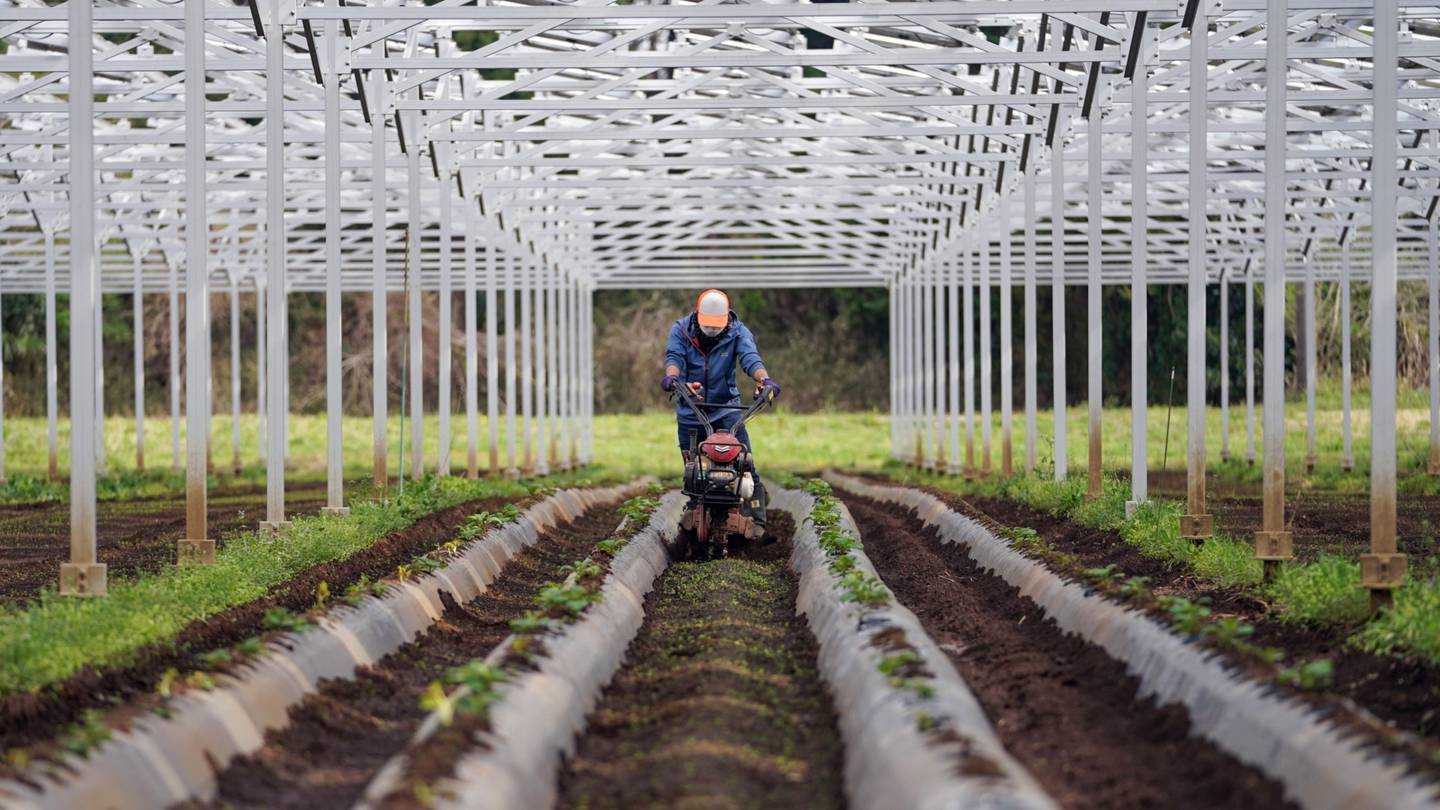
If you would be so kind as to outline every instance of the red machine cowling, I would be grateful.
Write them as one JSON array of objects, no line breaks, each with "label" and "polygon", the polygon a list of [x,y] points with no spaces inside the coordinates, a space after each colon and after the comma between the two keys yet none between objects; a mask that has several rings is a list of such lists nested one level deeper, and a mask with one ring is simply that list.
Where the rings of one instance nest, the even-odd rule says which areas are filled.
[{"label": "red machine cowling", "polygon": [[743,448],[739,440],[729,432],[719,431],[712,434],[703,441],[700,446],[701,452],[713,462],[722,463],[728,463],[734,461],[740,454]]}]

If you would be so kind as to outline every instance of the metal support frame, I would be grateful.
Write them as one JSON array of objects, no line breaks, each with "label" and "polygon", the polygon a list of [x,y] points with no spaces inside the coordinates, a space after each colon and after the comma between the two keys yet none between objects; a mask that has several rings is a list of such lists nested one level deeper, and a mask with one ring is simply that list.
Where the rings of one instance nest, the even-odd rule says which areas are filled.
[{"label": "metal support frame", "polygon": [[1126,508],[1129,515],[1148,499],[1148,264],[1149,260],[1148,239],[1148,120],[1147,101],[1149,72],[1146,60],[1148,31],[1142,30],[1134,35],[1141,38],[1137,51],[1138,61],[1132,68],[1131,99],[1131,269],[1131,495]]},{"label": "metal support frame", "polygon": [[284,496],[288,430],[288,310],[285,223],[285,163],[283,34],[284,22],[283,0],[269,0],[266,51],[267,118],[272,122],[282,122],[280,126],[269,126],[265,148],[266,219],[266,321],[269,326],[266,343],[266,435],[261,439],[266,445],[266,511],[260,526],[262,530],[279,531],[287,525]]},{"label": "metal support frame", "polygon": [[1387,603],[1405,578],[1406,555],[1398,552],[1396,540],[1397,451],[1396,430],[1397,232],[1398,228],[1397,99],[1399,28],[1397,0],[1375,0],[1374,49],[1373,193],[1371,197],[1372,256],[1371,317],[1371,378],[1370,551],[1360,557],[1362,586],[1370,591],[1373,604]]},{"label": "metal support frame", "polygon": [[210,387],[209,292],[209,240],[206,198],[206,104],[205,93],[204,0],[184,0],[185,26],[184,77],[186,152],[185,260],[186,306],[185,342],[186,350],[186,525],[184,538],[177,542],[177,558],[181,564],[206,564],[214,562],[215,541],[208,536],[207,475],[211,417]]},{"label": "metal support frame", "polygon": [[1087,120],[1087,225],[1086,230],[1088,246],[1087,279],[1087,440],[1087,498],[1096,499],[1103,494],[1102,469],[1102,401],[1103,351],[1101,271],[1101,241],[1104,224],[1103,210],[1102,115],[1097,104]]},{"label": "metal support frame", "polygon": [[1209,21],[1205,2],[1198,2],[1190,32],[1189,71],[1189,262],[1187,308],[1187,507],[1180,519],[1180,536],[1201,544],[1213,534],[1213,519],[1206,511],[1206,308],[1206,297],[1209,181],[1207,163],[1209,130],[1207,114]]},{"label": "metal support frame", "polygon": [[[1255,539],[1256,557],[1262,560],[1268,579],[1278,568],[1278,563],[1293,558],[1292,537],[1285,524],[1284,390],[1285,266],[1287,252],[1285,223],[1286,201],[1284,172],[1287,135],[1284,116],[1268,116],[1265,123],[1265,237],[1263,339],[1263,524]],[[1271,110],[1286,110],[1286,36],[1267,36],[1265,55],[1266,105]],[[1273,33],[1287,31],[1286,3],[1272,3],[1267,8],[1267,31]]]}]

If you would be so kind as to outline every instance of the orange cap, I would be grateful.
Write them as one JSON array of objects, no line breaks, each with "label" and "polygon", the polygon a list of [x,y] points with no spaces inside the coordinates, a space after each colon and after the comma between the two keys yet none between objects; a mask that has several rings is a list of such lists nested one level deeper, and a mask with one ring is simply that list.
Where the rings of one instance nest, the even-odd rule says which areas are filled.
[{"label": "orange cap", "polygon": [[728,324],[730,308],[728,297],[722,290],[712,288],[702,291],[696,301],[696,314],[699,325],[703,327],[722,328]]}]

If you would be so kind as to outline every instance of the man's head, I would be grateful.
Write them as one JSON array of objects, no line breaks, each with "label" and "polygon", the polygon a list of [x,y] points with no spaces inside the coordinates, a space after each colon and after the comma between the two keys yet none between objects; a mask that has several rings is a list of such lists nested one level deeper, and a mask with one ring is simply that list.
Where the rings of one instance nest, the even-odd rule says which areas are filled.
[{"label": "man's head", "polygon": [[697,298],[695,308],[697,322],[702,332],[706,335],[712,337],[719,334],[728,325],[730,306],[728,297],[723,291],[716,289],[706,289]]}]

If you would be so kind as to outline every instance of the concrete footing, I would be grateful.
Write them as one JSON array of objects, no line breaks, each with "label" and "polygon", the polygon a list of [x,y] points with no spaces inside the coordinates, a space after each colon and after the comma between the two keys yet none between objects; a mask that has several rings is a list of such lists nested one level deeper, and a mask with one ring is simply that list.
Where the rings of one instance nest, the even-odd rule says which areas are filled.
[{"label": "concrete footing", "polygon": [[215,559],[216,544],[214,540],[206,539],[182,539],[177,542],[177,565],[209,565],[214,563]]},{"label": "concrete footing", "polygon": [[63,563],[60,569],[59,594],[63,596],[78,596],[93,597],[106,596],[108,589],[107,565],[99,563],[85,564]]}]

